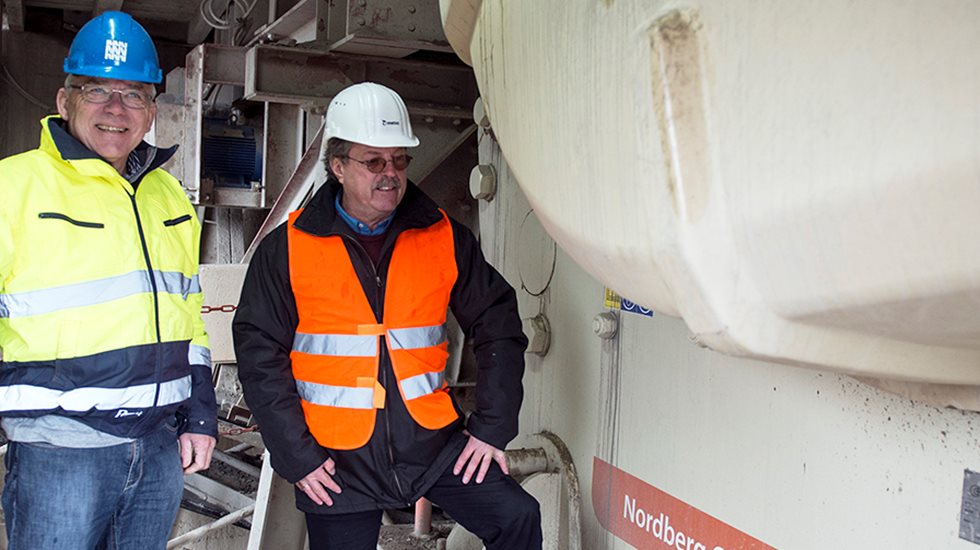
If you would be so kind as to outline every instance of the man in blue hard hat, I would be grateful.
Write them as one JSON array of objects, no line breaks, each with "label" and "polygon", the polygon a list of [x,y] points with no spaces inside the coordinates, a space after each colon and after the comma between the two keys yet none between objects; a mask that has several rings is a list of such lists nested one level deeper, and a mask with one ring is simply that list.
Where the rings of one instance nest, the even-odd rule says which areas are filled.
[{"label": "man in blue hard hat", "polygon": [[202,297],[198,277],[200,223],[179,182],[160,167],[177,149],[159,149],[143,142],[156,114],[154,85],[163,78],[150,36],[133,18],[121,12],[106,12],[86,24],[74,39],[64,66],[68,78],[57,94],[58,116],[43,118],[40,148],[0,161],[0,330],[0,422],[9,439],[3,503],[9,550],[96,549],[164,549],[180,504],[184,475],[208,467],[218,433],[208,345],[201,314]]}]

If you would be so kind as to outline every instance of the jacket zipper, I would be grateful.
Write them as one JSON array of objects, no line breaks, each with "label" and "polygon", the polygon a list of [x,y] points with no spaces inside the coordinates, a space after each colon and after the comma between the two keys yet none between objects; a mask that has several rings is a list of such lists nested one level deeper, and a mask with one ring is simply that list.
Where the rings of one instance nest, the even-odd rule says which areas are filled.
[{"label": "jacket zipper", "polygon": [[[135,190],[132,194],[128,193],[134,213],[143,253],[147,268],[146,270],[148,275],[153,296],[154,314],[154,322],[156,339],[156,343],[160,344],[162,340],[160,329],[159,310],[159,300],[157,284],[155,279],[147,243],[136,201]],[[159,348],[155,354],[155,365],[154,380],[156,382],[155,394],[152,407],[156,407],[159,399],[160,387],[159,381],[161,377],[162,361]]]},{"label": "jacket zipper", "polygon": [[[406,501],[401,484],[394,466],[394,455],[391,440],[390,416],[387,412],[383,414],[385,425],[385,439],[389,462],[389,465],[398,495],[401,500]],[[376,304],[381,304],[381,293],[383,284],[377,267],[371,259],[366,250],[357,239],[345,234],[337,234],[353,243],[357,248],[361,256],[370,267],[375,280]],[[390,365],[391,359],[387,352],[384,336],[379,336],[379,358],[378,369],[381,375],[381,380],[386,392],[390,390],[387,369],[382,368],[381,359],[381,350],[383,349]],[[382,322],[376,312],[376,321]],[[395,391],[399,391],[396,382]]]}]

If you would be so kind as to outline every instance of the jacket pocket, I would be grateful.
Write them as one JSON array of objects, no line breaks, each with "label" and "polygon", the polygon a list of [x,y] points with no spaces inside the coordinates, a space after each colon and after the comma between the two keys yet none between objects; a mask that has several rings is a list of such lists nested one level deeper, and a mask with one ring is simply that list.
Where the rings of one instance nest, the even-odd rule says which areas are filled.
[{"label": "jacket pocket", "polygon": [[177,225],[191,220],[191,215],[187,214],[175,218],[163,221],[163,225],[169,227]]},{"label": "jacket pocket", "polygon": [[37,216],[41,219],[51,219],[64,221],[76,226],[86,228],[102,229],[106,226],[102,223],[77,220],[64,214],[55,212],[40,212]]}]

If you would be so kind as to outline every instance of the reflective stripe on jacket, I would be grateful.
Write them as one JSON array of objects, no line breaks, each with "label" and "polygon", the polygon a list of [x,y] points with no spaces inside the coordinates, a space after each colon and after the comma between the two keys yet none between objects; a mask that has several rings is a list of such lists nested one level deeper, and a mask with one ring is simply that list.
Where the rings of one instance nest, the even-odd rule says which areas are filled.
[{"label": "reflective stripe on jacket", "polygon": [[[164,159],[154,159],[157,149],[141,144],[148,168],[136,187],[66,133],[58,116],[43,119],[40,148],[0,161],[0,302],[0,416],[36,416],[53,413],[74,416],[100,430],[133,438],[159,426],[160,416],[171,415],[190,398],[194,386],[191,365],[210,367],[210,352],[200,313],[202,299],[198,273],[200,224],[178,181],[158,167]],[[198,425],[214,423],[212,408],[210,420],[199,420]]]},{"label": "reflective stripe on jacket", "polygon": [[383,321],[379,323],[371,307],[340,236],[316,237],[293,227],[301,212],[291,214],[288,232],[290,277],[299,319],[291,355],[292,369],[309,429],[320,444],[328,448],[346,450],[365,446],[374,430],[376,408],[384,408],[385,390],[378,381],[379,342],[386,344],[401,397],[414,421],[426,429],[438,430],[458,419],[444,377],[448,345],[445,324],[450,295],[457,277],[452,228],[444,212],[440,221],[427,228],[408,230],[398,235],[387,274]]}]

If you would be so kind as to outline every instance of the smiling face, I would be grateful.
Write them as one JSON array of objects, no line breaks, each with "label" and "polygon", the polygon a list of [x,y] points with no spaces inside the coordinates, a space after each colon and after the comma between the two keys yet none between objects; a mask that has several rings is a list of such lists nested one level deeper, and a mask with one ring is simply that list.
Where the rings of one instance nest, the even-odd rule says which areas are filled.
[{"label": "smiling face", "polygon": [[[123,105],[121,94],[113,93],[107,103],[95,104],[85,100],[80,90],[73,87],[68,89],[62,88],[58,91],[57,98],[58,113],[67,121],[70,133],[89,149],[110,163],[120,174],[124,174],[128,156],[141,141],[152,125],[156,112],[155,104],[151,103],[146,108],[133,108]],[[152,85],[146,83],[82,77],[72,77],[71,85],[98,84],[114,89],[136,89],[145,90],[152,95]]]},{"label": "smiling face", "polygon": [[[335,157],[331,158],[331,169],[336,178],[343,186],[342,206],[351,216],[373,228],[393,212],[404,196],[407,183],[406,169],[396,170],[393,165],[392,158],[406,153],[403,147],[374,147],[353,143],[346,159]],[[383,170],[377,174],[370,172],[363,162],[372,160],[380,157],[387,161]]]}]

